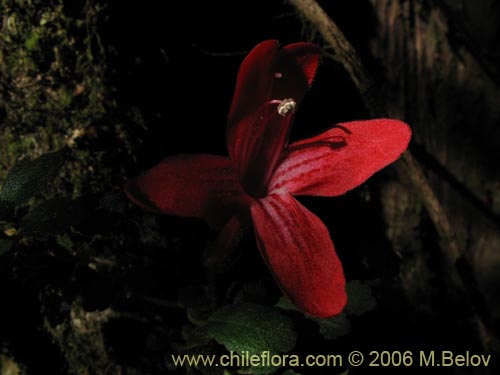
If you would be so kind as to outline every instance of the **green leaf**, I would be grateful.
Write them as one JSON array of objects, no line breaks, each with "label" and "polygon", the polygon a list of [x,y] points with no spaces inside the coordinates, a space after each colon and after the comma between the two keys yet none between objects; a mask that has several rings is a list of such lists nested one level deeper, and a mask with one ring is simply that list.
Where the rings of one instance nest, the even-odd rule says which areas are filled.
[{"label": "green leaf", "polygon": [[62,247],[69,251],[71,251],[73,247],[73,242],[66,232],[62,234],[56,236],[56,242]]},{"label": "green leaf", "polygon": [[301,374],[289,369],[280,374],[281,375],[301,375]]},{"label": "green leaf", "polygon": [[208,324],[208,331],[215,340],[222,344],[230,351],[247,351],[252,354],[260,354],[264,351],[270,351],[278,353],[290,351],[296,343],[296,335],[294,331],[292,322],[283,314],[278,310],[269,307],[247,303],[241,303],[226,306],[218,310],[209,317]]},{"label": "green leaf", "polygon": [[81,202],[72,200],[65,198],[54,198],[43,202],[31,209],[21,222],[21,228],[24,234],[28,236],[43,236],[62,233],[71,226],[82,220],[86,213],[84,208]]},{"label": "green leaf", "polygon": [[[218,342],[223,345],[230,351],[241,354],[248,352],[248,355],[260,355],[264,352],[269,351],[271,355],[290,351],[294,346],[296,342],[296,334],[293,328],[292,322],[281,312],[277,309],[259,305],[247,303],[241,303],[226,306],[218,310],[210,316],[207,326],[208,333]],[[253,369],[253,373],[268,374],[276,371],[276,368],[262,366]]]},{"label": "green leaf", "polygon": [[332,340],[336,339],[340,337],[348,335],[351,331],[351,326],[350,322],[344,312],[336,316],[324,319],[320,318],[312,318],[311,320],[315,321],[319,326],[320,332],[325,339]]},{"label": "green leaf", "polygon": [[25,41],[25,46],[30,52],[38,47],[38,43],[40,36],[36,31],[32,31],[31,33]]},{"label": "green leaf", "polygon": [[348,302],[345,311],[348,315],[360,316],[366,313],[375,309],[377,305],[376,301],[372,295],[370,286],[367,285],[358,280],[354,280],[347,283],[346,287],[346,291],[348,298]]},{"label": "green leaf", "polygon": [[11,249],[13,242],[12,240],[6,239],[0,239],[0,256],[1,256],[6,253]]},{"label": "green leaf", "polygon": [[295,306],[289,299],[283,296],[278,300],[278,301],[275,306],[280,308],[284,310],[303,312]]},{"label": "green leaf", "polygon": [[[332,340],[340,337],[345,336],[350,333],[351,329],[351,325],[349,320],[344,312],[336,316],[328,318],[319,318],[303,315],[308,319],[318,324],[321,335],[326,339]],[[276,305],[276,306],[282,309],[290,311],[301,311],[286,298],[282,296]]]},{"label": "green leaf", "polygon": [[55,177],[60,168],[64,162],[65,150],[63,149],[56,152],[45,154],[33,160],[23,160],[17,163],[9,172],[6,177],[0,192],[0,201],[7,201],[12,202],[17,206],[23,203],[36,194],[41,192]]}]

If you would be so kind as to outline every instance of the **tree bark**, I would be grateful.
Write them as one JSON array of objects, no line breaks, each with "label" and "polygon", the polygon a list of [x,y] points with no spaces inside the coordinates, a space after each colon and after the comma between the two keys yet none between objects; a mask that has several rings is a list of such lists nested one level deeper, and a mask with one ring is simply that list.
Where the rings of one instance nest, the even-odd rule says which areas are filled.
[{"label": "tree bark", "polygon": [[[460,17],[458,2],[443,2],[438,4],[428,1],[371,0],[377,20],[377,36],[372,39],[371,52],[383,70],[383,79],[378,85],[390,116],[406,119],[412,126],[420,158],[428,166],[431,183],[445,209],[472,266],[477,280],[492,305],[494,318],[498,319],[500,308],[496,293],[500,284],[500,234],[498,230],[500,209],[500,175],[497,161],[500,157],[498,145],[500,116],[498,101],[500,93],[496,72],[491,68],[498,65],[494,55],[485,53],[485,45],[497,43],[491,35],[498,35],[498,28],[475,28],[470,26],[481,19],[477,14],[465,23],[463,15],[472,13],[463,10]],[[489,14],[499,7],[491,1],[479,1],[484,20],[499,17]],[[473,40],[483,43],[473,48]],[[393,194],[390,199],[398,199]]]}]

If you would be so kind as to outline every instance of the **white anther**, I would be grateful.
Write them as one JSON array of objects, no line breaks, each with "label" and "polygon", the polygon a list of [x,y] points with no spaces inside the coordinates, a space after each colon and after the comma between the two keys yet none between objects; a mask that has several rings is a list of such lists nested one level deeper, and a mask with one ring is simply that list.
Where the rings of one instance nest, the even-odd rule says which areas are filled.
[{"label": "white anther", "polygon": [[284,116],[295,111],[296,106],[296,102],[291,98],[290,98],[282,100],[278,105],[277,108],[279,115]]}]

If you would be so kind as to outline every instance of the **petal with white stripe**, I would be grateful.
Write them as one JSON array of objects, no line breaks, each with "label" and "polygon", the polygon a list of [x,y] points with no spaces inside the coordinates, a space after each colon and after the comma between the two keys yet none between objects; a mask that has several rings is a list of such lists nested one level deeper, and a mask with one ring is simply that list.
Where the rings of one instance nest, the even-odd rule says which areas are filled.
[{"label": "petal with white stripe", "polygon": [[327,229],[320,219],[304,207],[289,194],[282,195],[272,195],[258,201],[251,208],[252,217],[255,233],[260,251],[265,261],[285,295],[299,308],[309,315],[320,317],[327,317],[339,314],[346,304],[345,281],[341,263],[335,252]]},{"label": "petal with white stripe", "polygon": [[269,185],[269,194],[288,192],[295,195],[333,196],[340,195],[360,185],[376,172],[398,159],[401,154],[406,150],[411,136],[411,131],[407,124],[398,120],[384,119],[358,121],[339,124],[317,136],[294,143],[288,147],[284,157],[274,172]]}]

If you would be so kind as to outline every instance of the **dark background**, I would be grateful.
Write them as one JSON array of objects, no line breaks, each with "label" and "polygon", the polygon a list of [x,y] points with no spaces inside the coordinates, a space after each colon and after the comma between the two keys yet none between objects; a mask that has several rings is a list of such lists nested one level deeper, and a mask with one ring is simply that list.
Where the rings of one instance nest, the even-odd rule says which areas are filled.
[{"label": "dark background", "polygon": [[[232,302],[240,290],[248,289],[247,301],[272,306],[281,296],[257,251],[252,231],[246,233],[230,266],[211,283],[201,263],[217,234],[199,220],[149,215],[127,201],[122,192],[123,181],[151,167],[166,156],[182,153],[226,154],[225,123],[239,65],[246,54],[261,40],[277,39],[284,45],[302,40],[324,44],[319,35],[290,6],[279,1],[220,2],[59,2],[33,1],[32,6],[16,0],[3,3],[1,42],[0,160],[2,180],[18,158],[32,158],[68,143],[76,128],[84,132],[75,141],[60,174],[48,190],[16,211],[11,225],[21,229],[11,250],[0,257],[0,371],[17,367],[26,374],[162,374],[170,368],[166,355],[184,350],[186,327],[193,326],[193,313],[203,320],[213,309]],[[451,350],[456,352],[495,353],[492,368],[439,368],[438,374],[494,373],[498,366],[500,233],[499,152],[499,5],[494,1],[362,0],[345,2],[320,2],[353,44],[376,81],[378,94],[392,117],[408,121],[414,133],[412,150],[424,169],[458,235],[463,251],[458,267],[467,291],[456,290],[445,263],[438,236],[409,181],[389,167],[349,194],[331,199],[299,198],[327,224],[348,280],[361,280],[371,286],[378,308],[351,320],[352,332],[335,340],[324,339],[315,325],[296,312],[288,312],[298,332],[296,354],[381,350]],[[333,61],[325,49],[315,82],[298,111],[291,136],[292,140],[315,134],[338,122],[369,118],[357,90],[342,67]],[[72,199],[63,209],[74,221],[30,235],[22,231],[22,218],[40,201],[54,197]],[[390,372],[421,373],[422,369],[411,368]],[[71,240],[71,246],[62,245],[63,234]],[[359,368],[351,373],[368,373],[373,369]],[[39,20],[51,19],[42,31]],[[207,297],[201,288],[215,288]],[[177,374],[198,369],[175,369]],[[209,350],[224,351],[212,343]],[[324,373],[320,368],[303,373]],[[34,47],[27,41],[37,35]],[[66,92],[71,99],[63,105]]]}]

